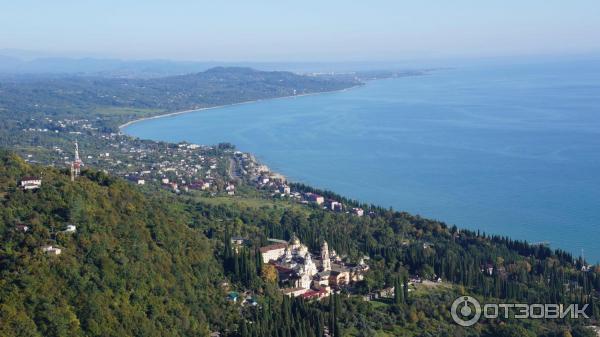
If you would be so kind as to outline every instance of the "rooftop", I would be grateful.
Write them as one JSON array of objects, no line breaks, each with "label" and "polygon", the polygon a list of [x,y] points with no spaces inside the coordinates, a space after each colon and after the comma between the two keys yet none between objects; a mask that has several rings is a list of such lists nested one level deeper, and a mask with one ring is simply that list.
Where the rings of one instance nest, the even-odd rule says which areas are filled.
[{"label": "rooftop", "polygon": [[260,252],[262,253],[274,250],[286,248],[288,244],[284,243],[275,243],[277,244],[273,244],[266,246],[260,248]]}]

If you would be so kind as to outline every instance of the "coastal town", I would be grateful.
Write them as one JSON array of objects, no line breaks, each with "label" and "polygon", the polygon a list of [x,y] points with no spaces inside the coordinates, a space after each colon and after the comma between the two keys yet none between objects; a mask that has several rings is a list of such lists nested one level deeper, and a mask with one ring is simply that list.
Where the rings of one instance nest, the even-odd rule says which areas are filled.
[{"label": "coastal town", "polygon": [[[220,144],[213,146],[200,145],[184,142],[174,144],[133,138],[122,133],[106,132],[97,125],[97,121],[85,119],[78,120],[45,118],[41,120],[31,120],[27,128],[21,131],[32,136],[39,134],[62,137],[59,145],[45,146],[52,148],[52,153],[43,152],[40,146],[27,150],[20,151],[28,162],[45,164],[57,167],[70,167],[75,153],[75,142],[81,146],[80,152],[81,168],[92,167],[124,178],[136,185],[146,185],[163,188],[177,194],[186,193],[203,193],[207,195],[235,195],[240,184],[252,188],[273,198],[283,198],[300,204],[313,205],[334,212],[343,212],[359,216],[365,215],[365,210],[355,205],[346,205],[341,201],[312,192],[296,188],[281,174],[271,171],[269,167],[259,162],[252,154],[238,151],[230,144]],[[54,138],[48,136],[46,142],[51,142]]]}]

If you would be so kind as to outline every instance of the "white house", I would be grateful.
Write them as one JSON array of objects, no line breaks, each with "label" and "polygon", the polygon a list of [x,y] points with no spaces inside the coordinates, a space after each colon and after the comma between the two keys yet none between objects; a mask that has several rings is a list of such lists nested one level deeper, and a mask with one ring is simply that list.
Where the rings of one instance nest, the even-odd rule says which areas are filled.
[{"label": "white house", "polygon": [[42,249],[43,251],[50,255],[60,255],[61,253],[61,249],[56,247],[51,246],[53,245],[43,246]]},{"label": "white house", "polygon": [[361,208],[353,208],[352,210],[354,214],[360,217],[364,215],[364,210]]},{"label": "white house", "polygon": [[343,207],[343,206],[340,202],[336,201],[331,201],[330,204],[330,209],[333,211],[341,211]]},{"label": "white house", "polygon": [[72,233],[76,232],[76,226],[74,225],[67,225],[67,228],[63,231],[68,233]]},{"label": "white house", "polygon": [[41,178],[33,177],[25,177],[20,181],[21,187],[25,190],[30,190],[37,189],[41,187],[42,182]]}]

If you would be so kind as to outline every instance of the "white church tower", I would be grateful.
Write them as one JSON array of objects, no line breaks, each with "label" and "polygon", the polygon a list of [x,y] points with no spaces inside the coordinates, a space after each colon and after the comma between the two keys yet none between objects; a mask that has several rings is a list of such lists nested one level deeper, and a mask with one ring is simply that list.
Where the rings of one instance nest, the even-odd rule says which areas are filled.
[{"label": "white church tower", "polygon": [[324,241],[321,247],[321,253],[322,267],[323,271],[330,271],[331,269],[331,262],[329,252],[328,245],[326,241]]}]

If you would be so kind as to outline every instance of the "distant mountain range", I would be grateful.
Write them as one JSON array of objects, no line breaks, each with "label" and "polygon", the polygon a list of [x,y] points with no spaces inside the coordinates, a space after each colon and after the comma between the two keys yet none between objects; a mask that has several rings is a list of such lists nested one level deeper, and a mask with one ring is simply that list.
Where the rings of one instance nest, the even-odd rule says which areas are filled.
[{"label": "distant mountain range", "polygon": [[91,75],[109,77],[134,78],[134,77],[149,78],[183,74],[202,71],[221,64],[214,62],[171,61],[167,60],[124,60],[112,59],[84,58],[44,57],[27,60],[9,56],[0,55],[0,74],[68,74]]},{"label": "distant mountain range", "polygon": [[284,70],[299,73],[352,73],[358,71],[380,71],[381,69],[398,70],[407,68],[407,64],[399,64],[379,62],[342,62],[338,63],[328,62],[236,62],[200,61],[150,60],[128,60],[86,57],[80,58],[56,56],[50,56],[42,54],[19,52],[0,49],[0,77],[20,75],[78,75],[89,76],[127,78],[152,78],[197,73],[215,67],[249,67],[265,71]]}]

